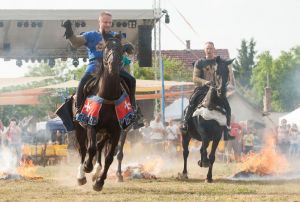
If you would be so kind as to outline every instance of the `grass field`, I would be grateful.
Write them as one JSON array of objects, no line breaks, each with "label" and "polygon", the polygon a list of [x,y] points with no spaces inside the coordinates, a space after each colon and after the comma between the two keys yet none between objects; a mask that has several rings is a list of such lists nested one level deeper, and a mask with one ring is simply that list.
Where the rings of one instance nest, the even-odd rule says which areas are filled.
[{"label": "grass field", "polygon": [[[253,182],[232,181],[226,178],[236,172],[236,164],[216,163],[214,171],[214,183],[210,184],[204,182],[207,169],[199,168],[196,163],[196,158],[189,159],[189,180],[183,181],[176,180],[177,173],[182,171],[181,155],[177,160],[165,160],[158,175],[159,179],[155,180],[127,179],[122,183],[118,183],[111,177],[107,179],[102,192],[97,192],[93,191],[92,186],[91,177],[87,174],[88,184],[81,186],[77,186],[76,181],[77,162],[71,162],[61,165],[42,167],[38,167],[37,174],[43,176],[43,180],[0,180],[0,201],[84,201],[163,201],[255,201],[300,201],[300,180],[263,182],[259,181]],[[111,167],[111,176],[116,166],[116,160]],[[133,161],[125,156],[125,163]]]}]

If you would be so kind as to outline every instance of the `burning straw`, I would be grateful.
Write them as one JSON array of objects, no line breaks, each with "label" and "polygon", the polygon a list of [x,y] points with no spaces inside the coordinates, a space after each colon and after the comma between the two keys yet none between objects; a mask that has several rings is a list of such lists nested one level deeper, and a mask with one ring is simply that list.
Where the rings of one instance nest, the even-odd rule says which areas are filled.
[{"label": "burning straw", "polygon": [[34,165],[33,161],[28,156],[24,155],[22,157],[19,163],[18,163],[16,155],[9,150],[11,149],[6,148],[2,148],[0,151],[0,165],[1,163],[0,170],[0,180],[6,180],[10,179],[17,180],[23,179],[30,180],[34,180],[43,179],[43,177],[36,175],[36,172],[38,167]]},{"label": "burning straw", "polygon": [[246,177],[250,177],[257,176],[255,177],[266,176],[275,176],[280,175],[287,172],[289,170],[290,166],[287,160],[284,155],[283,155],[277,150],[276,146],[276,142],[274,136],[270,135],[267,135],[265,139],[265,144],[261,151],[258,153],[251,153],[246,156],[242,159],[242,163],[239,165],[241,171],[237,173],[232,177],[235,178]]}]

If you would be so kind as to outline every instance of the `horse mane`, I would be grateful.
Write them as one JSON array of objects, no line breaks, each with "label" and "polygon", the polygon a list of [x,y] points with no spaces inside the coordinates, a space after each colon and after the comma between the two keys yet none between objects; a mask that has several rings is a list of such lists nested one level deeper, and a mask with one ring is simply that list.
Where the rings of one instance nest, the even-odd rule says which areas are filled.
[{"label": "horse mane", "polygon": [[93,74],[93,75],[96,79],[96,81],[99,81],[101,75],[103,74],[104,70],[103,61],[99,61],[99,59],[96,64],[96,70]]}]

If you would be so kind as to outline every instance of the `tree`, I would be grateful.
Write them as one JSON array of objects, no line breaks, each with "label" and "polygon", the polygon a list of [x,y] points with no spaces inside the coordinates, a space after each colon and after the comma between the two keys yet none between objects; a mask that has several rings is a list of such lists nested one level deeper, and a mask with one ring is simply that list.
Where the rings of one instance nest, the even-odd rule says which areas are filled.
[{"label": "tree", "polygon": [[[165,80],[184,81],[191,81],[192,79],[192,70],[189,71],[186,67],[183,66],[182,62],[169,58],[163,57],[164,69],[164,78]],[[153,80],[155,79],[155,69],[152,67],[139,67],[137,62],[134,65],[134,75],[136,79],[140,79]],[[158,67],[156,74],[160,75],[160,70]],[[158,77],[159,80],[159,76]]]},{"label": "tree", "polygon": [[270,86],[272,89],[272,109],[275,111],[290,111],[294,109],[299,106],[300,102],[300,92],[298,84],[300,77],[300,47],[296,47],[287,52],[282,51],[280,56],[274,60],[269,52],[265,52],[258,56],[258,62],[256,66],[253,70],[253,73],[251,79],[251,83],[257,99],[262,103],[262,97],[264,93],[264,88],[267,84],[267,75],[269,78]]},{"label": "tree", "polygon": [[[76,76],[78,78],[83,74],[84,70],[84,66],[73,70],[70,69],[71,64],[56,59],[55,63],[56,65],[52,68],[47,65],[49,64],[41,63],[32,65],[28,67],[29,69],[28,73],[24,76],[53,76],[53,78],[21,86],[17,86],[13,88],[10,87],[2,89],[2,92],[9,91],[14,91],[24,89],[36,88],[38,87],[45,86],[62,82],[72,79]],[[56,90],[51,90],[46,96],[42,96],[39,98],[40,104],[36,106],[29,106],[21,105],[17,106],[9,105],[0,107],[0,116],[2,120],[6,123],[11,117],[15,117],[21,119],[26,116],[32,115],[38,119],[42,119],[47,116],[49,112],[54,112],[60,103],[61,104],[64,100],[64,96],[66,96],[66,89],[58,89]]]},{"label": "tree", "polygon": [[252,73],[252,69],[253,69],[255,65],[254,61],[256,52],[255,47],[256,43],[252,37],[249,42],[249,44],[244,38],[241,42],[241,47],[242,48],[238,49],[238,54],[237,59],[233,65],[235,72],[235,77],[243,87],[249,87],[250,83],[250,78]]}]

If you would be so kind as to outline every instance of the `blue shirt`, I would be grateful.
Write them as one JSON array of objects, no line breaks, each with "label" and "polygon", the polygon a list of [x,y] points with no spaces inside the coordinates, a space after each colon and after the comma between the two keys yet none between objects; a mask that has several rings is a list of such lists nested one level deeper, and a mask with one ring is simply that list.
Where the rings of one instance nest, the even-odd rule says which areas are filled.
[{"label": "blue shirt", "polygon": [[[82,33],[82,37],[83,35],[87,43],[85,45],[87,49],[88,53],[88,58],[90,62],[89,63],[85,72],[90,74],[93,73],[96,69],[96,63],[95,59],[101,59],[103,56],[103,51],[101,50],[97,50],[97,45],[102,42],[103,38],[102,34],[100,32],[96,31],[89,31],[91,32],[86,32]],[[111,32],[109,33],[113,36],[117,34],[117,32]]]}]

